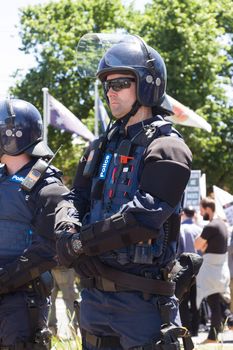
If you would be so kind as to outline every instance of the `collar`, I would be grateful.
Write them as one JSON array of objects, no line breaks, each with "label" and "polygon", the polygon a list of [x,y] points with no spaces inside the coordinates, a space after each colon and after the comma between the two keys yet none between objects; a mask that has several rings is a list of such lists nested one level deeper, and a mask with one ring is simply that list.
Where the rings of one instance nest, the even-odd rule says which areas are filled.
[{"label": "collar", "polygon": [[[35,158],[34,158],[27,163],[14,174],[17,174],[24,170],[32,167],[35,163],[37,159]],[[1,164],[0,169],[0,177],[4,176],[8,176],[9,174],[7,170],[7,166],[5,164]],[[12,175],[14,175],[13,173]]]},{"label": "collar", "polygon": [[181,225],[186,224],[193,224],[193,220],[190,218],[183,220],[181,224]]},{"label": "collar", "polygon": [[145,125],[150,125],[152,122],[157,121],[162,121],[161,116],[159,116],[157,115],[137,123],[129,126],[127,128],[127,134],[130,139],[136,135]]}]

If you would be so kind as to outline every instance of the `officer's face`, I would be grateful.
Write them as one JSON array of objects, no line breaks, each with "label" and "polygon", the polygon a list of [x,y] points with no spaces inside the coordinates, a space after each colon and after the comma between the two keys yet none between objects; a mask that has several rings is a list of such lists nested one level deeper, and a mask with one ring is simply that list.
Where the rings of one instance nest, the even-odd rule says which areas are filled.
[{"label": "officer's face", "polygon": [[[113,83],[113,87],[111,87],[111,83],[110,82],[108,93],[107,91],[107,96],[109,100],[109,105],[112,113],[115,118],[119,119],[126,115],[131,109],[133,105],[136,100],[136,83],[130,79],[126,80],[125,84],[122,85],[122,88],[117,88],[118,85],[114,86],[114,81]],[[133,78],[135,77],[129,74],[125,75],[121,74],[111,74],[107,76],[107,81],[122,78],[122,79],[127,78]],[[115,91],[115,90],[119,90],[120,91]]]}]

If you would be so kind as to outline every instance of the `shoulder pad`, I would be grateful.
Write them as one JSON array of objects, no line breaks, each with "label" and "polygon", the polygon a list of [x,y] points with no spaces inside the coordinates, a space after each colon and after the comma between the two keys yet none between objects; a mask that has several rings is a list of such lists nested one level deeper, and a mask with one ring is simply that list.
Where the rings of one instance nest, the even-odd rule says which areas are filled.
[{"label": "shoulder pad", "polygon": [[172,126],[172,131],[171,136],[175,136],[179,137],[183,139],[182,135],[180,134],[178,130],[177,130],[173,127]]},{"label": "shoulder pad", "polygon": [[155,120],[157,121],[153,121],[151,124],[143,126],[141,133],[137,135],[137,137],[133,140],[133,144],[144,146],[146,147],[147,146],[155,139],[162,136],[169,136],[171,135],[173,130],[172,127],[172,123],[164,120]]},{"label": "shoulder pad", "polygon": [[61,178],[63,174],[62,171],[55,167],[56,166],[50,165],[47,169],[45,173],[44,179],[45,178],[54,176],[58,178]]},{"label": "shoulder pad", "polygon": [[50,165],[45,172],[41,178],[38,182],[33,188],[32,192],[37,193],[40,189],[46,185],[57,182],[62,182],[62,178],[61,180],[62,175],[63,175],[61,171],[55,167],[51,165]]}]

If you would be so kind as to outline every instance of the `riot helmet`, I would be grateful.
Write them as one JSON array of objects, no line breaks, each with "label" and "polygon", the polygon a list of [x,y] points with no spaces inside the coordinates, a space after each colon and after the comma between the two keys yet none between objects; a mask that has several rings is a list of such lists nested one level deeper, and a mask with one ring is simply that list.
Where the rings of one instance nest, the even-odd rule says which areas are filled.
[{"label": "riot helmet", "polygon": [[[160,106],[164,100],[166,87],[167,76],[165,63],[159,53],[151,47],[147,45],[139,38],[137,43],[120,42],[114,45],[109,49],[101,60],[98,67],[97,76],[102,82],[106,79],[106,76],[110,73],[132,74],[136,79],[136,89],[137,99],[140,104],[147,107]],[[105,96],[106,98],[106,91]]]},{"label": "riot helmet", "polygon": [[43,131],[42,118],[37,108],[30,103],[20,99],[2,99],[0,102],[0,157],[4,154],[15,156],[24,153],[36,157],[50,158],[53,156],[53,152],[49,148],[42,139]]},{"label": "riot helmet", "polygon": [[118,73],[123,75],[130,74],[134,76],[136,81],[136,100],[135,105],[130,112],[131,116],[136,113],[137,110],[141,105],[152,108],[152,110],[161,110],[168,114],[172,114],[172,107],[167,98],[166,93],[167,76],[166,67],[164,61],[158,52],[143,41],[143,39],[136,35],[117,33],[87,33],[79,41],[77,53],[78,59],[78,71],[81,77],[98,77],[103,84],[105,99],[109,103],[104,83],[108,74]]}]

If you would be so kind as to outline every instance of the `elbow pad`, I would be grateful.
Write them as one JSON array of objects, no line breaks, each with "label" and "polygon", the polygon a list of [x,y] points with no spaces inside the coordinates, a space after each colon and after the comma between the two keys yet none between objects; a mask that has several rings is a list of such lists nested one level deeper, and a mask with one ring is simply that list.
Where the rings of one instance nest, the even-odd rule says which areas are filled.
[{"label": "elbow pad", "polygon": [[184,165],[175,162],[170,160],[166,160],[156,161],[151,160],[150,162],[146,163],[142,172],[139,188],[143,191],[148,193],[154,197],[158,198],[163,201],[168,203],[171,207],[175,207],[181,199],[184,191],[189,179],[190,175],[190,169]]},{"label": "elbow pad", "polygon": [[142,171],[139,187],[142,190],[159,199],[168,203],[171,207],[175,207],[181,199],[190,176],[190,170],[192,158],[191,152],[181,138],[169,137],[161,137],[153,141],[149,146],[146,153],[144,163],[144,167]]}]

